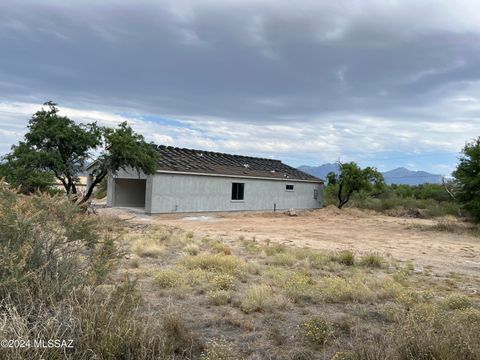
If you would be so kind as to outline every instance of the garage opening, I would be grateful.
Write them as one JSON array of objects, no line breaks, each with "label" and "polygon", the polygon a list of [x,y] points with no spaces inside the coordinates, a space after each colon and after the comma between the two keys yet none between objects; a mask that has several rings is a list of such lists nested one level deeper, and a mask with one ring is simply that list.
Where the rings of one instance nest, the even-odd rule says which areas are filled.
[{"label": "garage opening", "polygon": [[115,185],[114,190],[114,202],[113,206],[120,207],[132,207],[145,208],[145,198],[146,180],[138,179],[115,179],[114,182]]}]

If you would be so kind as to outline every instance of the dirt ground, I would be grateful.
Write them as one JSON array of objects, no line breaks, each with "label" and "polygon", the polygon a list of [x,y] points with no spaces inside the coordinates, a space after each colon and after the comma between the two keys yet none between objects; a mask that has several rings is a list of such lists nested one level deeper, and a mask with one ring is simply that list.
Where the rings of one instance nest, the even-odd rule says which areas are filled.
[{"label": "dirt ground", "polygon": [[99,213],[112,214],[130,222],[148,224],[156,224],[176,226],[203,236],[217,237],[225,241],[233,241],[241,237],[263,241],[267,240],[300,247],[306,247],[322,250],[335,250],[352,249],[361,254],[376,252],[383,256],[411,263],[420,271],[426,268],[431,270],[433,274],[445,275],[451,272],[480,276],[480,238],[466,233],[456,233],[424,230],[429,226],[435,225],[438,220],[414,219],[385,216],[374,212],[355,209],[338,210],[333,206],[325,209],[301,212],[296,216],[289,216],[284,213],[263,213],[259,212],[237,213],[173,214],[147,216],[140,212],[127,209],[99,209]]}]

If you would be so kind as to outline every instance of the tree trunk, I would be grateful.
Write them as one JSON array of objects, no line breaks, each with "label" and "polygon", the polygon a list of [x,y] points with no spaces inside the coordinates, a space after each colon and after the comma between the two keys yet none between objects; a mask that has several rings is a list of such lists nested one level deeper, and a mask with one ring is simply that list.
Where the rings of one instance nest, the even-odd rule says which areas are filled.
[{"label": "tree trunk", "polygon": [[93,191],[96,185],[98,185],[104,178],[107,174],[106,172],[102,172],[97,176],[95,178],[91,184],[87,191],[81,200],[80,199],[79,205],[83,204],[88,201],[93,193]]}]

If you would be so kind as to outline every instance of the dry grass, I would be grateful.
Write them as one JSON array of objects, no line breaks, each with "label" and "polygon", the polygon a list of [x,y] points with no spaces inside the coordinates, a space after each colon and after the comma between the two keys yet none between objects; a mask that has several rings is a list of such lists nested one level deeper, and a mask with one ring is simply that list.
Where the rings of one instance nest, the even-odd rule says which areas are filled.
[{"label": "dry grass", "polygon": [[267,285],[262,284],[260,285],[252,285],[246,289],[243,295],[240,306],[241,310],[246,313],[261,312],[269,312],[273,311],[277,309],[284,309],[287,302],[285,298],[281,295],[275,294],[272,288]]},{"label": "dry grass", "polygon": [[[456,274],[444,278],[424,269],[420,271],[412,264],[397,262],[388,255],[382,256],[374,252],[337,247],[344,250],[321,251],[278,244],[263,238],[259,240],[240,236],[232,238],[221,234],[209,237],[172,227],[124,224],[124,229],[112,231],[123,235],[125,240],[116,240],[125,253],[119,268],[114,272],[101,268],[109,247],[92,257],[93,272],[88,272],[88,287],[61,293],[67,298],[48,306],[43,301],[34,313],[24,312],[26,302],[8,303],[4,294],[0,320],[0,337],[19,335],[71,336],[77,340],[78,347],[69,358],[134,359],[209,360],[252,359],[396,359],[480,359],[480,297],[473,291],[480,286],[480,280],[474,277]],[[64,358],[50,350],[39,350],[33,358]],[[5,359],[29,358],[30,354],[20,351]]]},{"label": "dry grass", "polygon": [[[478,359],[472,356],[477,334],[468,329],[478,320],[478,299],[458,291],[458,283],[469,279],[459,276],[448,278],[450,287],[424,272],[418,275],[411,263],[402,264],[373,252],[361,253],[346,249],[334,252],[323,252],[306,248],[296,248],[266,241],[248,240],[241,236],[235,244],[221,239],[203,238],[173,232],[171,236],[181,240],[164,240],[165,251],[156,261],[162,265],[145,276],[162,292],[154,294],[160,304],[175,299],[186,313],[191,324],[198,324],[206,335],[204,348],[199,355],[201,359],[237,359],[262,354],[256,358],[301,359],[328,358],[341,359],[397,359],[426,358],[455,359],[460,355],[468,359]],[[438,322],[453,317],[454,327],[468,340],[461,346],[456,343],[458,335]],[[431,331],[443,331],[443,341],[451,347],[435,345]],[[434,310],[433,318],[422,318],[427,315],[421,306]],[[371,338],[378,338],[375,344]],[[419,324],[425,320],[427,325]],[[140,269],[147,267],[141,264]]]}]

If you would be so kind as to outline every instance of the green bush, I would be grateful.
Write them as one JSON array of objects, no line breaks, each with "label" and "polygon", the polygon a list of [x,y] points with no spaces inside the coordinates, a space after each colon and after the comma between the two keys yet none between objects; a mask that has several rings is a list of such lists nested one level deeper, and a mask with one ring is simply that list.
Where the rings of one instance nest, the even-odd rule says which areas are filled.
[{"label": "green bush", "polygon": [[96,218],[83,214],[81,210],[67,198],[59,196],[52,197],[47,195],[30,196],[20,195],[2,185],[0,192],[0,298],[8,297],[19,304],[63,298],[73,289],[101,283],[118,259],[118,254],[111,235],[102,231],[102,225]]},{"label": "green bush", "polygon": [[364,266],[375,268],[379,268],[383,266],[384,260],[381,256],[375,253],[371,253],[373,254],[368,254],[364,256],[362,256],[361,260],[361,264]]},{"label": "green bush", "polygon": [[339,252],[331,255],[330,259],[343,265],[349,266],[353,266],[355,263],[355,253],[351,250],[343,250]]},{"label": "green bush", "polygon": [[188,358],[196,357],[200,353],[201,345],[196,336],[186,326],[179,314],[169,311],[158,317],[147,317],[137,310],[142,300],[137,292],[135,282],[116,280],[115,285],[106,283],[109,275],[120,257],[114,243],[115,226],[102,218],[87,215],[65,197],[41,195],[22,196],[0,185],[0,339],[46,339],[73,340],[72,348],[51,348],[35,347],[2,349],[2,359],[10,360],[27,359],[125,359],[125,360],[181,357]]}]

